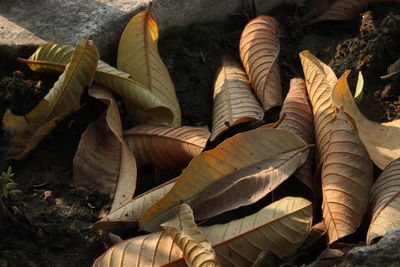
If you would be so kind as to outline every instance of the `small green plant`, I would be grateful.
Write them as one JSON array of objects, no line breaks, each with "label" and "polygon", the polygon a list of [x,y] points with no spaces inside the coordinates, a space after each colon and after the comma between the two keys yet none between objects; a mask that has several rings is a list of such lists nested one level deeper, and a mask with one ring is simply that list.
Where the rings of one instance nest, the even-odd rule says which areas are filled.
[{"label": "small green plant", "polygon": [[13,198],[17,196],[17,195],[21,193],[21,192],[22,191],[17,189],[18,185],[13,181],[11,177],[15,174],[11,172],[13,171],[12,170],[11,166],[9,166],[6,172],[2,172],[0,179],[0,183],[1,189],[0,194],[0,198],[6,198],[4,199]]}]

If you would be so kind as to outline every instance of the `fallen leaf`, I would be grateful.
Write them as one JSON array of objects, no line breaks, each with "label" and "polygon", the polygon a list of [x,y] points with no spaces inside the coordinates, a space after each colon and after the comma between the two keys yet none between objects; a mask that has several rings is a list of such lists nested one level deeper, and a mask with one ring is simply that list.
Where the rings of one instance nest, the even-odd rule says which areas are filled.
[{"label": "fallen leaf", "polygon": [[314,132],[316,140],[317,152],[318,155],[317,160],[318,160],[317,165],[322,163],[325,159],[329,142],[332,126],[336,116],[336,112],[335,108],[331,102],[331,92],[337,80],[335,74],[330,67],[319,60],[308,51],[307,50],[300,53],[300,57],[304,72],[308,95],[312,106],[314,122]]},{"label": "fallen leaf", "polygon": [[[253,179],[257,181],[249,188],[241,188],[245,193],[234,201],[225,203],[225,209],[230,206],[241,206],[241,201],[251,201],[259,198],[261,194],[251,194],[251,190],[258,190],[262,192],[268,192],[269,186],[276,186],[277,182],[269,179],[280,179],[280,175],[288,177],[291,173],[280,173],[279,167],[288,168],[294,173],[296,164],[302,164],[306,158],[308,147],[305,142],[291,132],[279,129],[260,129],[260,128],[236,135],[224,141],[214,149],[202,153],[193,159],[179,177],[173,188],[163,198],[148,209],[141,218],[139,224],[141,228],[147,230],[158,229],[159,225],[176,213],[179,202],[184,201],[189,204],[197,197],[201,196],[201,200],[206,200],[227,191],[235,186],[237,182]],[[291,157],[296,157],[295,163],[290,161]],[[218,207],[214,203],[209,211]],[[276,156],[281,156],[280,160],[274,161]],[[262,183],[260,188],[256,186],[257,182]],[[236,186],[235,192],[240,188]],[[211,186],[210,190],[204,191]],[[197,200],[198,204],[203,201]],[[245,197],[251,200],[242,199]],[[303,162],[299,160],[303,157]]]},{"label": "fallen leaf", "polygon": [[158,26],[151,14],[152,3],[150,2],[146,11],[143,11],[135,15],[128,24],[122,34],[118,49],[117,66],[120,69],[130,74],[132,78],[145,86],[165,104],[173,112],[173,119],[171,123],[174,126],[180,126],[181,122],[181,116],[179,104],[175,92],[175,88],[167,69],[159,55],[158,46]]},{"label": "fallen leaf", "polygon": [[98,51],[91,41],[87,40],[82,40],[77,42],[75,49],[70,62],[66,65],[65,70],[61,75],[47,95],[41,100],[37,106],[24,116],[16,116],[9,110],[6,111],[3,118],[3,123],[4,131],[11,136],[10,141],[10,146],[8,150],[8,155],[13,159],[21,159],[25,157],[29,151],[33,150],[41,140],[67,116],[80,107],[80,97],[85,87],[89,86],[93,79],[99,55]]},{"label": "fallen leaf", "polygon": [[96,86],[89,89],[89,95],[101,101],[108,107],[106,112],[96,121],[91,123],[81,137],[80,142],[73,161],[73,178],[76,185],[94,189],[102,193],[109,194],[113,200],[110,213],[132,199],[136,186],[136,181],[137,171],[135,159],[122,137],[122,127],[118,107],[116,102],[111,92],[104,88]]},{"label": "fallen leaf", "polygon": [[282,103],[282,95],[280,83],[280,79],[278,62],[278,58],[280,47],[278,36],[278,23],[273,17],[262,15],[250,21],[245,27],[241,35],[239,47],[241,60],[246,71],[250,79],[252,87],[255,92],[265,111],[266,111],[275,106],[280,106]]},{"label": "fallen leaf", "polygon": [[185,167],[193,157],[201,153],[205,146],[210,135],[207,127],[194,127],[186,126],[174,128],[166,126],[146,124],[148,125],[138,125],[124,132],[124,137],[125,141],[133,153],[139,166],[145,163],[153,163],[161,169],[172,169]]},{"label": "fallen leaf", "polygon": [[332,92],[332,101],[337,107],[342,109],[350,118],[355,127],[362,142],[366,148],[371,158],[380,169],[383,169],[392,161],[400,158],[400,119],[389,122],[381,123],[374,122],[367,119],[364,116],[359,110],[352,96],[348,86],[347,79],[350,71],[346,71],[339,80]]},{"label": "fallen leaf", "polygon": [[368,204],[369,194],[373,181],[373,175],[372,162],[369,157],[368,153],[358,137],[357,133],[348,119],[342,110],[340,110],[333,125],[331,136],[327,152],[327,156],[322,166],[322,183],[323,203],[322,207],[324,220],[326,227],[330,244],[343,237],[355,232],[360,225]]},{"label": "fallen leaf", "polygon": [[309,234],[305,240],[302,245],[299,249],[299,251],[303,251],[308,249],[326,235],[326,227],[324,222],[322,221],[318,223],[317,223],[311,227]]},{"label": "fallen leaf", "polygon": [[[294,254],[309,233],[312,220],[312,207],[309,201],[301,198],[287,197],[273,203],[254,214],[225,224],[216,225],[198,228],[203,232],[205,238],[209,240],[217,254],[222,266],[250,266],[256,259],[261,250],[268,250],[282,258],[287,258]],[[135,237],[121,242],[110,248],[96,260],[93,266],[107,266],[111,267],[124,266],[157,266],[161,265],[168,266],[185,266],[181,251],[167,233],[159,231],[151,234]]]},{"label": "fallen leaf", "polygon": [[367,244],[370,245],[378,238],[383,236],[392,228],[400,226],[400,158],[387,165],[373,186],[371,192],[370,206],[372,218],[367,235]]},{"label": "fallen leaf", "polygon": [[[169,106],[153,92],[135,80],[127,73],[115,68],[100,60],[99,60],[94,80],[98,83],[108,88],[122,97],[130,117],[137,122],[142,122],[150,120],[170,125],[172,123],[174,115]],[[27,64],[32,70],[36,71],[47,72],[62,71],[70,59],[75,47],[66,44],[58,43],[46,43],[39,46],[35,52],[27,59],[23,59],[19,58],[19,61]]]},{"label": "fallen leaf", "polygon": [[213,121],[211,140],[212,141],[219,135],[234,125],[253,120],[259,120],[263,118],[264,112],[251,90],[247,76],[240,65],[235,59],[226,57],[223,61],[222,65],[218,72],[214,87],[214,92],[213,96],[214,100]]},{"label": "fallen leaf", "polygon": [[164,230],[169,234],[174,241],[180,248],[182,250],[184,259],[188,266],[194,267],[207,266],[221,266],[213,249],[210,242],[206,239],[201,231],[197,226],[194,220],[193,213],[189,205],[185,204],[181,204],[178,213],[175,217],[161,225]]},{"label": "fallen leaf", "polygon": [[[290,80],[290,89],[283,104],[280,117],[282,117],[284,113],[286,115],[279,124],[278,128],[287,130],[293,132],[301,138],[308,144],[314,144],[314,137],[313,114],[309,103],[304,80],[299,78],[295,78]],[[295,176],[312,190],[316,184],[313,181],[314,174],[313,165],[313,153],[309,153],[307,159],[303,165],[296,171]]]},{"label": "fallen leaf", "polygon": [[354,99],[357,104],[360,103],[363,97],[363,91],[364,83],[364,79],[361,71],[359,71],[358,74],[358,78],[355,92],[354,97]]},{"label": "fallen leaf", "polygon": [[395,79],[399,77],[400,75],[400,59],[398,60],[389,66],[387,71],[387,75],[381,76],[380,78],[385,80],[388,79]]}]

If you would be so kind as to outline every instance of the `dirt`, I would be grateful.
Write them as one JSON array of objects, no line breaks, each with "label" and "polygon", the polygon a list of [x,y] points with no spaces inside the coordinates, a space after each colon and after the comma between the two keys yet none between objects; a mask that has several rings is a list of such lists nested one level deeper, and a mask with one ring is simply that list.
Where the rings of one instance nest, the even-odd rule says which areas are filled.
[{"label": "dirt", "polygon": [[[97,220],[103,206],[109,201],[107,197],[91,190],[74,187],[72,183],[72,160],[78,145],[80,136],[90,121],[100,115],[104,107],[86,95],[82,99],[84,107],[69,117],[47,136],[27,158],[21,161],[9,161],[4,167],[12,166],[14,177],[23,193],[17,198],[3,201],[18,222],[4,220],[0,227],[0,266],[89,266],[105,249],[98,235],[88,230],[89,226]],[[323,61],[329,63],[339,77],[347,69],[351,69],[350,84],[354,89],[358,71],[362,71],[365,80],[364,95],[359,107],[369,119],[381,122],[400,118],[399,80],[381,81],[380,76],[385,75],[388,65],[397,60],[400,54],[400,4],[376,4],[367,9],[372,12],[350,22],[323,22],[313,25],[301,25],[301,17],[307,14],[307,9],[288,6],[274,10],[270,14],[278,19],[280,26],[280,39],[281,49],[279,60],[283,96],[287,94],[290,78],[303,76],[298,54],[306,48]],[[184,28],[174,28],[161,34],[159,45],[160,52],[175,84],[185,125],[211,125],[212,113],[212,93],[215,73],[225,54],[238,58],[238,42],[246,20],[242,14],[236,14],[225,22],[191,25]],[[15,68],[1,72],[0,91],[0,116],[9,107],[15,114],[23,114],[31,110],[50,89],[56,77],[32,72],[18,63]],[[208,147],[214,146],[229,135],[256,127],[260,124],[275,121],[279,112],[278,108],[267,113],[263,121],[241,125],[226,134]],[[248,213],[250,209],[240,209],[236,212],[230,213],[224,219]],[[286,182],[282,187],[299,193],[300,187]],[[143,192],[153,185],[138,183],[138,192]],[[156,172],[150,167],[142,174],[154,178]],[[271,201],[270,197],[260,202],[259,206]]]}]

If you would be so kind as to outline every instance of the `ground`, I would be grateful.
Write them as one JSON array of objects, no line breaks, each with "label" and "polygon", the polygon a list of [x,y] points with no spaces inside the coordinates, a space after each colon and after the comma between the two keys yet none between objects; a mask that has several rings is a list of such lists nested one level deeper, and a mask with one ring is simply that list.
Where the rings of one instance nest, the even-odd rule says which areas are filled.
[{"label": "ground", "polygon": [[[98,116],[104,107],[86,95],[81,99],[86,105],[59,125],[27,158],[21,161],[9,161],[4,167],[11,165],[15,174],[14,179],[19,185],[23,193],[15,199],[9,199],[4,202],[17,220],[0,225],[0,266],[90,266],[94,259],[104,251],[104,247],[99,237],[87,228],[97,220],[108,200],[107,196],[82,188],[74,187],[72,183],[72,160],[79,142],[79,137],[89,122]],[[324,22],[313,25],[307,25],[299,18],[308,11],[292,7],[279,8],[270,13],[280,21],[280,38],[281,50],[279,60],[282,88],[286,95],[291,77],[303,77],[298,53],[306,48],[323,61],[329,63],[339,78],[345,69],[353,69],[349,84],[354,88],[358,71],[362,71],[365,81],[364,96],[359,106],[362,111],[369,119],[381,122],[395,119],[400,117],[399,81],[385,81],[380,79],[390,64],[397,60],[400,54],[400,4],[377,4],[370,7],[364,17],[345,22]],[[242,14],[236,14],[224,23],[195,24],[184,28],[173,28],[161,35],[159,45],[160,53],[175,83],[185,125],[211,125],[212,113],[212,92],[215,73],[224,55],[228,54],[238,58],[238,41],[246,20]],[[0,87],[0,118],[8,107],[16,114],[24,114],[34,107],[47,92],[55,79],[55,75],[44,75],[31,72],[24,65],[17,65],[17,69],[2,69]],[[269,122],[276,120],[279,109],[275,109],[265,115],[264,121]],[[239,127],[225,134],[223,138],[236,132],[246,130],[258,124],[252,123]],[[142,181],[139,185],[138,192],[142,192],[150,186]],[[152,171],[147,170],[146,176],[152,175]]]}]

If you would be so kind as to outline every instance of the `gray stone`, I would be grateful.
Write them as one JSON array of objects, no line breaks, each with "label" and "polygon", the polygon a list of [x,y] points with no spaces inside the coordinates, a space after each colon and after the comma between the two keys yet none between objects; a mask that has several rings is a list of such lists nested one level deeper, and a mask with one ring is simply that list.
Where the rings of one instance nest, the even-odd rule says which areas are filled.
[{"label": "gray stone", "polygon": [[389,231],[379,242],[375,244],[370,246],[358,247],[351,249],[348,253],[345,259],[339,266],[343,267],[358,266],[369,266],[373,267],[380,266],[389,266],[391,267],[400,266],[400,226]]}]

